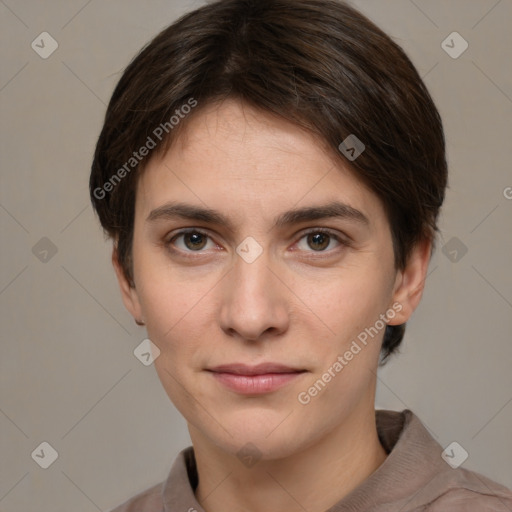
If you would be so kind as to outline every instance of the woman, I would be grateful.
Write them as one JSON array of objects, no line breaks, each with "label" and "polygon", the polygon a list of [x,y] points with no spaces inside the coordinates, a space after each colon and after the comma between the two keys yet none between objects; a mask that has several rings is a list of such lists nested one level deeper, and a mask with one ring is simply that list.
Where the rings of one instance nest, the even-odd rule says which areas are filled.
[{"label": "woman", "polygon": [[353,8],[332,0],[219,0],[186,15],[157,36],[128,66],[112,96],[95,153],[90,182],[91,198],[104,228],[114,241],[113,260],[125,305],[138,324],[147,326],[155,367],[168,396],[186,419],[193,445],[181,452],[166,480],[116,508],[114,512],[235,511],[383,511],[511,510],[512,494],[505,487],[460,467],[465,454],[459,444],[444,451],[411,411],[375,411],[376,369],[400,346],[407,322],[421,298],[448,176],[442,122],[429,94],[410,60],[388,36]]}]

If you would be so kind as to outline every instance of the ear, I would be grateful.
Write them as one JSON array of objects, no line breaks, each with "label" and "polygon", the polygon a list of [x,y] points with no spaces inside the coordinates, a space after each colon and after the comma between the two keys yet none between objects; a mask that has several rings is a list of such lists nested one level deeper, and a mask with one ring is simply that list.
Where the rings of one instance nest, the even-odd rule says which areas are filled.
[{"label": "ear", "polygon": [[116,245],[114,244],[112,255],[112,262],[116,275],[120,289],[123,302],[126,308],[134,318],[136,322],[143,320],[142,310],[135,286],[129,281],[121,265]]},{"label": "ear", "polygon": [[390,325],[399,325],[407,322],[418,305],[422,296],[432,249],[432,241],[429,239],[424,239],[416,244],[410,254],[405,268],[397,272],[393,294],[393,303],[401,305],[401,309],[395,308],[396,314],[394,318],[387,323]]}]

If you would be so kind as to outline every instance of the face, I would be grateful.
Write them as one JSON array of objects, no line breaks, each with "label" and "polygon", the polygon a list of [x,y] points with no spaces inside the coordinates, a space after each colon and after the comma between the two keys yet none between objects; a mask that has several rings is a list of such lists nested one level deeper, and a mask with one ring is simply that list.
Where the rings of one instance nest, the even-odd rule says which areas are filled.
[{"label": "face", "polygon": [[232,455],[250,441],[269,459],[282,457],[305,448],[341,426],[362,408],[373,410],[376,370],[385,323],[405,323],[420,297],[421,280],[426,269],[427,248],[403,271],[395,271],[390,228],[381,201],[313,137],[294,125],[230,100],[219,105],[205,107],[190,122],[166,155],[151,159],[140,179],[137,190],[133,246],[134,288],[130,288],[117,266],[124,302],[134,316],[145,321],[149,337],[161,352],[154,365],[167,394],[186,419],[192,432]]}]

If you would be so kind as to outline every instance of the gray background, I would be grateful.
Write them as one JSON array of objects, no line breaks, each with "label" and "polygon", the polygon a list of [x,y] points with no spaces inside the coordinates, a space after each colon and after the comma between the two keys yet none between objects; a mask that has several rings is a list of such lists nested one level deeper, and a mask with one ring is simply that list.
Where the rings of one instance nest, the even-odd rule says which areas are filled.
[{"label": "gray background", "polygon": [[[105,511],[147,487],[164,479],[176,454],[190,443],[185,424],[169,401],[152,368],[142,365],[132,352],[146,336],[123,308],[110,262],[110,244],[104,240],[89,203],[87,185],[93,148],[101,127],[106,103],[125,65],[144,43],[181,14],[202,4],[198,1],[0,0],[2,175],[0,211],[2,253],[0,279],[1,326],[1,356],[0,427],[1,431],[0,510],[7,512]],[[512,2],[508,0],[361,0],[352,2],[403,46],[425,79],[444,120],[449,151],[450,187],[441,220],[442,235],[431,265],[423,302],[411,321],[401,355],[393,359],[379,374],[377,407],[401,410],[407,407],[416,412],[443,447],[456,440],[470,455],[463,465],[512,487],[512,344],[512,235],[511,110],[512,106],[511,39]],[[440,45],[452,31],[458,31],[470,46],[457,60],[449,56]],[[48,59],[42,59],[30,46],[41,32],[48,31],[60,46]],[[58,452],[58,459],[47,469],[42,469],[30,455],[45,440]]]}]

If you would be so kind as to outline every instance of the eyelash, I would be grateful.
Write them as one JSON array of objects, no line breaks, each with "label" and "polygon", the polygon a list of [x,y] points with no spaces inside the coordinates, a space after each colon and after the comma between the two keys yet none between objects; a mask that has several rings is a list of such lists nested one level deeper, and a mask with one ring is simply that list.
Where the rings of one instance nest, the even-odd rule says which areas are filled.
[{"label": "eyelash", "polygon": [[[176,249],[172,246],[176,239],[177,239],[181,236],[188,234],[199,234],[205,237],[209,240],[213,240],[211,236],[203,230],[195,228],[191,228],[182,230],[173,235],[169,240],[165,241],[165,246],[172,252],[191,259],[198,257],[192,255],[194,252],[201,256],[202,251],[184,251]],[[340,244],[341,248],[350,247],[349,241],[341,237],[329,229],[325,228],[312,228],[302,233],[302,234],[298,241],[299,241],[311,234],[323,234],[327,235],[335,240]],[[308,256],[316,259],[331,256],[333,252],[338,252],[334,249],[329,251],[310,251],[314,254],[320,255],[327,252],[328,256]]]}]

